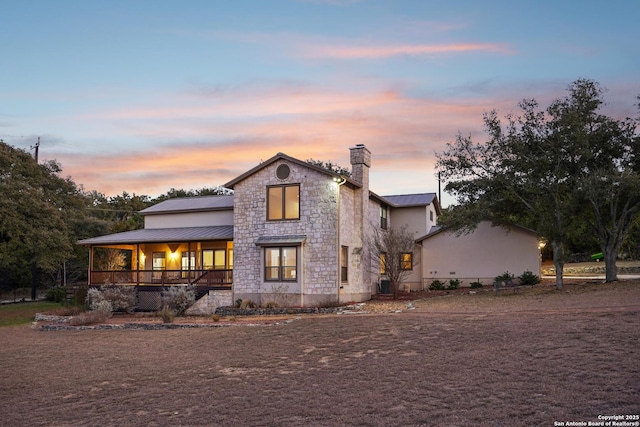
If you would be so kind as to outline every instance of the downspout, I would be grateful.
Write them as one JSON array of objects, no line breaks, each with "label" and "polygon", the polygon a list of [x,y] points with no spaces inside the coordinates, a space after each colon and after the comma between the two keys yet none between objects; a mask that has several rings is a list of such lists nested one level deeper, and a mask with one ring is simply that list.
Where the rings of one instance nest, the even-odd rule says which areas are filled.
[{"label": "downspout", "polygon": [[340,290],[342,285],[341,276],[341,241],[340,239],[341,235],[340,231],[341,225],[341,187],[346,181],[345,177],[340,176],[338,177],[334,177],[333,181],[336,183],[337,191],[337,221],[336,234],[337,242],[336,246],[337,272],[336,286],[337,298],[337,302],[340,303]]},{"label": "downspout", "polygon": [[[305,278],[304,271],[305,273],[305,268],[300,268],[300,287],[301,307],[304,307],[304,288]],[[304,264],[302,260],[304,260],[304,241],[300,246],[300,256],[301,262],[298,263],[302,266]]]}]

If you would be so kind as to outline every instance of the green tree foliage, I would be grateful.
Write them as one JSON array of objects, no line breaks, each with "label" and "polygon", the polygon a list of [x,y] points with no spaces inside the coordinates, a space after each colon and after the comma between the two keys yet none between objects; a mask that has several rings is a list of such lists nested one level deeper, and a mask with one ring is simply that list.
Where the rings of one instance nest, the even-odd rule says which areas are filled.
[{"label": "green tree foliage", "polygon": [[464,232],[474,228],[481,218],[490,218],[499,224],[519,223],[535,229],[551,243],[556,269],[556,286],[562,289],[562,273],[568,243],[584,230],[585,219],[591,224],[591,234],[596,234],[607,263],[607,280],[616,280],[615,258],[640,206],[638,155],[638,120],[615,120],[597,112],[603,102],[601,86],[590,80],[580,79],[570,85],[567,96],[554,101],[546,110],[540,110],[535,100],[523,100],[519,105],[521,113],[508,115],[504,124],[495,111],[485,114],[484,121],[488,139],[485,143],[476,143],[469,137],[458,135],[455,143],[449,144],[444,152],[438,154],[438,169],[448,183],[444,189],[457,197],[459,206],[446,214],[449,224]]},{"label": "green tree foliage", "polygon": [[319,167],[330,171],[347,177],[351,177],[351,171],[347,168],[340,166],[329,161],[324,161],[312,159],[307,159],[306,162],[311,165]]},{"label": "green tree foliage", "polygon": [[23,286],[33,279],[38,271],[55,272],[66,259],[72,256],[74,233],[79,227],[79,219],[76,211],[82,204],[82,198],[72,182],[59,176],[60,166],[54,162],[39,164],[27,153],[0,142],[0,231],[0,269],[3,273],[4,285]]}]

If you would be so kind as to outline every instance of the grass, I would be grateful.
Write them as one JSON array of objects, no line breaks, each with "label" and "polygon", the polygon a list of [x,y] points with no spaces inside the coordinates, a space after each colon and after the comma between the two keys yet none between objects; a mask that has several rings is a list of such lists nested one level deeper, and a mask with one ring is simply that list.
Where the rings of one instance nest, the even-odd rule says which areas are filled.
[{"label": "grass", "polygon": [[62,306],[58,303],[44,301],[38,301],[34,302],[29,302],[0,305],[0,327],[12,326],[24,324],[27,324],[33,321],[36,313],[59,309]]}]

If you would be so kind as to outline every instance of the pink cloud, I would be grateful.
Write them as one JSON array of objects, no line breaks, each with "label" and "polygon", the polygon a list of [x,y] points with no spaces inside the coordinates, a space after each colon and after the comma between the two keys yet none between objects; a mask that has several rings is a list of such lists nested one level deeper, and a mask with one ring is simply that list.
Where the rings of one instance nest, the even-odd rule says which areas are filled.
[{"label": "pink cloud", "polygon": [[438,55],[443,54],[467,52],[476,52],[480,51],[505,54],[511,54],[514,52],[504,45],[500,44],[478,43],[459,43],[457,44],[443,44],[431,45],[427,44],[407,45],[388,45],[358,46],[322,45],[306,48],[304,55],[311,57],[323,57],[343,59],[361,59],[384,58],[400,56]]}]

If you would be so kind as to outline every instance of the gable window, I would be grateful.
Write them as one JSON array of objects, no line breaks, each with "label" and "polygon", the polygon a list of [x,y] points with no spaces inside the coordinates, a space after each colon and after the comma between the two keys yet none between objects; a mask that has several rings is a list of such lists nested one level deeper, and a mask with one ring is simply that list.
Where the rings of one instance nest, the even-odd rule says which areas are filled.
[{"label": "gable window", "polygon": [[433,221],[434,219],[433,211],[431,210],[429,211],[430,215],[430,221]]},{"label": "gable window", "polygon": [[341,281],[344,282],[348,282],[348,247],[346,246],[342,246],[341,249]]},{"label": "gable window", "polygon": [[300,214],[299,203],[300,189],[300,185],[283,185],[279,186],[271,186],[267,187],[267,220],[279,220],[300,219]]},{"label": "gable window", "polygon": [[402,270],[412,270],[413,268],[413,254],[411,253],[402,253],[400,256],[400,266]]},{"label": "gable window", "polygon": [[382,206],[381,204],[380,209],[380,228],[386,230],[387,228],[388,208],[387,206]]},{"label": "gable window", "polygon": [[264,264],[265,268],[264,277],[265,281],[297,281],[297,247],[269,247],[264,249],[265,260]]}]

